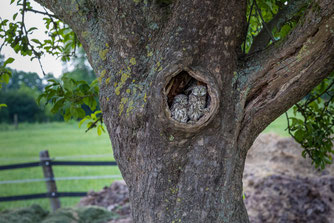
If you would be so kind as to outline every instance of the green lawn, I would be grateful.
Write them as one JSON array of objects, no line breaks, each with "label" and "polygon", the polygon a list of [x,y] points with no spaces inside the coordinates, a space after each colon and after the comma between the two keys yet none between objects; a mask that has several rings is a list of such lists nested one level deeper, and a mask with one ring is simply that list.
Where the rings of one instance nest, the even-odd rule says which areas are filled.
[{"label": "green lawn", "polygon": [[[284,137],[290,137],[290,136],[287,130],[286,131],[287,125],[286,115],[284,114],[279,117],[266,128],[263,132],[264,133],[268,133],[272,132],[280,135]],[[293,111],[290,109],[288,112],[289,117],[293,117]]]},{"label": "green lawn", "polygon": [[[11,126],[5,125],[0,125],[0,165],[29,162],[38,160],[40,150],[48,150],[51,157],[59,157],[59,160],[90,160],[109,161],[113,160],[111,143],[107,134],[99,135],[93,130],[85,134],[85,128],[79,129],[76,122],[70,123],[25,124],[20,125],[18,130],[14,130]],[[118,168],[114,167],[99,166],[95,167],[77,166],[54,166],[54,171],[55,177],[89,176],[102,175],[120,175]],[[105,185],[109,185],[114,179],[100,179],[96,180],[81,180],[57,181],[58,191],[62,192],[69,191],[80,191],[101,190]],[[44,182],[36,182],[32,183],[8,184],[0,184],[0,196],[6,196],[46,192],[46,188]],[[42,167],[33,167],[30,168],[0,171],[0,181],[30,179],[43,178]],[[37,203],[46,208],[50,207],[47,199],[36,199],[35,200],[8,202],[0,202],[0,209],[27,206],[33,203]],[[61,198],[62,206],[71,206],[77,203],[80,198]]]},{"label": "green lawn", "polygon": [[[18,130],[14,130],[12,126],[1,124],[0,129],[0,165],[29,162],[38,160],[40,150],[48,150],[51,157],[59,157],[59,160],[98,160],[109,161],[114,160],[112,156],[112,148],[108,137],[106,133],[98,136],[95,130],[85,133],[85,128],[79,129],[76,122],[68,123],[27,124],[21,124]],[[54,166],[55,177],[85,176],[104,175],[121,175],[117,167],[96,167],[74,166],[69,167],[65,166]],[[63,192],[68,191],[80,191],[101,190],[105,185],[109,185],[114,179],[100,179],[96,180],[81,180],[57,181],[58,191]],[[0,184],[0,196],[6,196],[46,192],[45,186],[44,182],[36,182],[32,183],[8,184]],[[30,179],[43,178],[41,167],[34,167],[32,168],[0,171],[0,181]],[[45,208],[49,208],[49,201],[46,199],[37,199],[33,200],[9,202],[4,202],[0,203],[0,210],[7,208],[26,206],[37,203]],[[266,132],[274,132],[284,136],[288,136],[288,132],[284,131],[286,127],[286,120],[284,114],[263,131]],[[62,206],[72,206],[76,204],[80,198],[61,198]]]}]

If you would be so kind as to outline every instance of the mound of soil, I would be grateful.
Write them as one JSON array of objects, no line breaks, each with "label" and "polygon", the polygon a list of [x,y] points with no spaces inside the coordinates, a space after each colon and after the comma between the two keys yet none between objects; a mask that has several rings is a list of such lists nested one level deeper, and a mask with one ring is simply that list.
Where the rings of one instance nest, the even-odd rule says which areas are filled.
[{"label": "mound of soil", "polygon": [[112,222],[112,220],[117,218],[117,215],[103,208],[91,206],[75,208],[63,208],[59,209],[53,213],[51,213],[43,209],[38,205],[31,205],[33,206],[18,209],[0,212],[0,223],[80,223],[101,223]]},{"label": "mound of soil", "polygon": [[102,191],[98,192],[90,191],[86,197],[82,198],[78,204],[79,207],[90,205],[98,206],[103,207],[112,212],[117,214],[118,216],[116,220],[109,222],[112,223],[129,223],[133,222],[129,218],[131,214],[130,212],[129,193],[128,188],[124,181],[114,181],[110,187],[104,187]]},{"label": "mound of soil", "polygon": [[305,159],[301,156],[302,148],[291,138],[282,138],[274,134],[264,134],[259,136],[253,145],[248,154],[245,166],[243,182],[244,182],[245,203],[250,218],[250,222],[255,223],[275,222],[280,223],[288,223],[292,222],[305,223],[334,223],[334,165],[328,166],[322,171],[316,170],[312,165],[310,159]]},{"label": "mound of soil", "polygon": [[279,175],[271,175],[263,178],[258,178],[253,181],[253,185],[245,190],[246,196],[245,202],[250,218],[250,222],[255,223],[270,222],[285,223],[289,222],[318,223],[333,223],[334,221],[333,209],[334,195],[334,177],[317,179],[294,177]]}]

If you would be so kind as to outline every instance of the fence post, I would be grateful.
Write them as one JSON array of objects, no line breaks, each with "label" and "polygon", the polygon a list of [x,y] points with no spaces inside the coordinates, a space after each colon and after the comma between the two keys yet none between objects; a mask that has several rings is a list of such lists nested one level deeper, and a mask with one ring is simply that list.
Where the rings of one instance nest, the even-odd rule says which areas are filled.
[{"label": "fence post", "polygon": [[47,150],[45,150],[40,152],[40,160],[42,164],[44,176],[46,184],[47,191],[50,195],[51,193],[50,202],[51,210],[54,211],[61,207],[60,201],[59,200],[57,196],[56,198],[57,190],[56,183],[54,179],[54,176],[51,164],[49,154]]},{"label": "fence post", "polygon": [[18,114],[15,113],[14,116],[14,124],[16,131],[18,128]]}]

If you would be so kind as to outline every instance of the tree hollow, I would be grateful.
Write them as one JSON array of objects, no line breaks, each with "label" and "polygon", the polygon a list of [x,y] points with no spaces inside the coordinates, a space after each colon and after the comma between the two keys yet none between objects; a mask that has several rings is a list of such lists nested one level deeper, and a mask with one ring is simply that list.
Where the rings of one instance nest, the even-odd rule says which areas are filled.
[{"label": "tree hollow", "polygon": [[[164,74],[165,78],[163,87],[162,92],[163,92],[162,97],[163,108],[165,116],[165,118],[170,125],[172,125],[173,129],[182,130],[188,132],[195,132],[207,125],[211,122],[218,110],[219,104],[219,98],[218,89],[214,81],[210,79],[209,75],[206,75],[202,72],[196,71],[188,67],[184,67],[176,69],[172,72],[168,72]],[[186,123],[175,120],[172,116],[172,112],[171,110],[175,96],[182,94],[188,97],[191,93],[191,89],[195,86],[204,86],[207,91],[205,111],[199,119],[195,121],[187,121]]]}]

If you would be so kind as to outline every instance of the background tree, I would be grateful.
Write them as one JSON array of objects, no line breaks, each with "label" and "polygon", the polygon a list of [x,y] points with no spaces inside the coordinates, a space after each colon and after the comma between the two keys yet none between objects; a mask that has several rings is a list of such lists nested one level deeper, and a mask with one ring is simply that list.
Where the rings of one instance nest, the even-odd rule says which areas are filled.
[{"label": "background tree", "polygon": [[96,75],[88,63],[86,55],[82,47],[80,47],[77,51],[75,57],[71,59],[71,63],[70,65],[64,64],[65,66],[63,73],[66,73],[69,77],[78,81],[84,81],[90,84],[96,79]]},{"label": "background tree", "polygon": [[21,91],[11,91],[6,93],[0,91],[0,96],[8,108],[0,110],[0,122],[4,122],[13,123],[14,115],[18,115],[18,122],[29,122],[42,121],[46,119],[43,111],[39,107],[36,103],[34,97],[25,93]]},{"label": "background tree", "polygon": [[[246,1],[228,0],[199,1],[195,0],[153,1],[148,0],[120,1],[94,1],[87,0],[65,1],[41,0],[36,1],[53,12],[36,12],[48,15],[47,25],[52,25],[54,34],[59,29],[60,19],[70,26],[76,34],[71,34],[63,27],[59,35],[51,36],[51,42],[28,41],[29,31],[23,26],[25,12],[33,11],[26,0],[17,2],[22,5],[22,22],[5,31],[6,41],[18,52],[25,52],[37,58],[41,55],[36,49],[44,49],[53,53],[66,52],[80,41],[100,82],[99,97],[104,119],[113,145],[114,154],[124,178],[129,187],[134,222],[249,222],[242,198],[242,174],[247,151],[259,133],[272,121],[305,96],[334,69],[334,5],[332,0],[296,1],[287,2],[263,0],[258,4],[254,1],[247,6]],[[176,94],[184,93],[188,81],[203,85],[208,89],[208,111],[197,123],[180,123],[171,118],[170,103]],[[96,95],[94,87],[64,77],[61,82],[53,81],[44,95],[54,103],[54,108],[61,109],[67,98],[73,103],[63,110],[66,116],[84,117],[84,115],[77,104],[82,103],[89,105]],[[259,27],[251,37],[245,35],[253,11],[257,13]],[[275,37],[290,21],[291,25],[279,41]],[[71,38],[68,44],[57,46],[57,41],[64,41]],[[252,44],[243,44],[247,38],[252,38]],[[258,27],[251,22],[249,28]],[[59,92],[59,98],[53,97]]]},{"label": "background tree", "polygon": [[[46,81],[39,77],[37,73],[28,72],[6,69],[10,72],[11,76],[8,82],[8,84],[4,85],[0,91],[0,96],[1,100],[0,102],[6,104],[6,109],[0,109],[0,122],[13,123],[14,119],[14,115],[18,115],[18,122],[39,122],[54,121],[58,121],[62,120],[61,114],[51,114],[51,105],[44,105],[46,101],[40,105],[37,104],[36,100],[39,96],[44,90],[45,84]],[[50,73],[48,76],[49,77],[53,76]]]},{"label": "background tree", "polygon": [[2,89],[3,93],[4,91],[13,90],[18,90],[23,85],[37,91],[41,92],[44,90],[45,84],[43,84],[43,79],[39,77],[37,73],[29,72],[28,73],[23,71],[11,70],[11,77],[9,81]]}]

